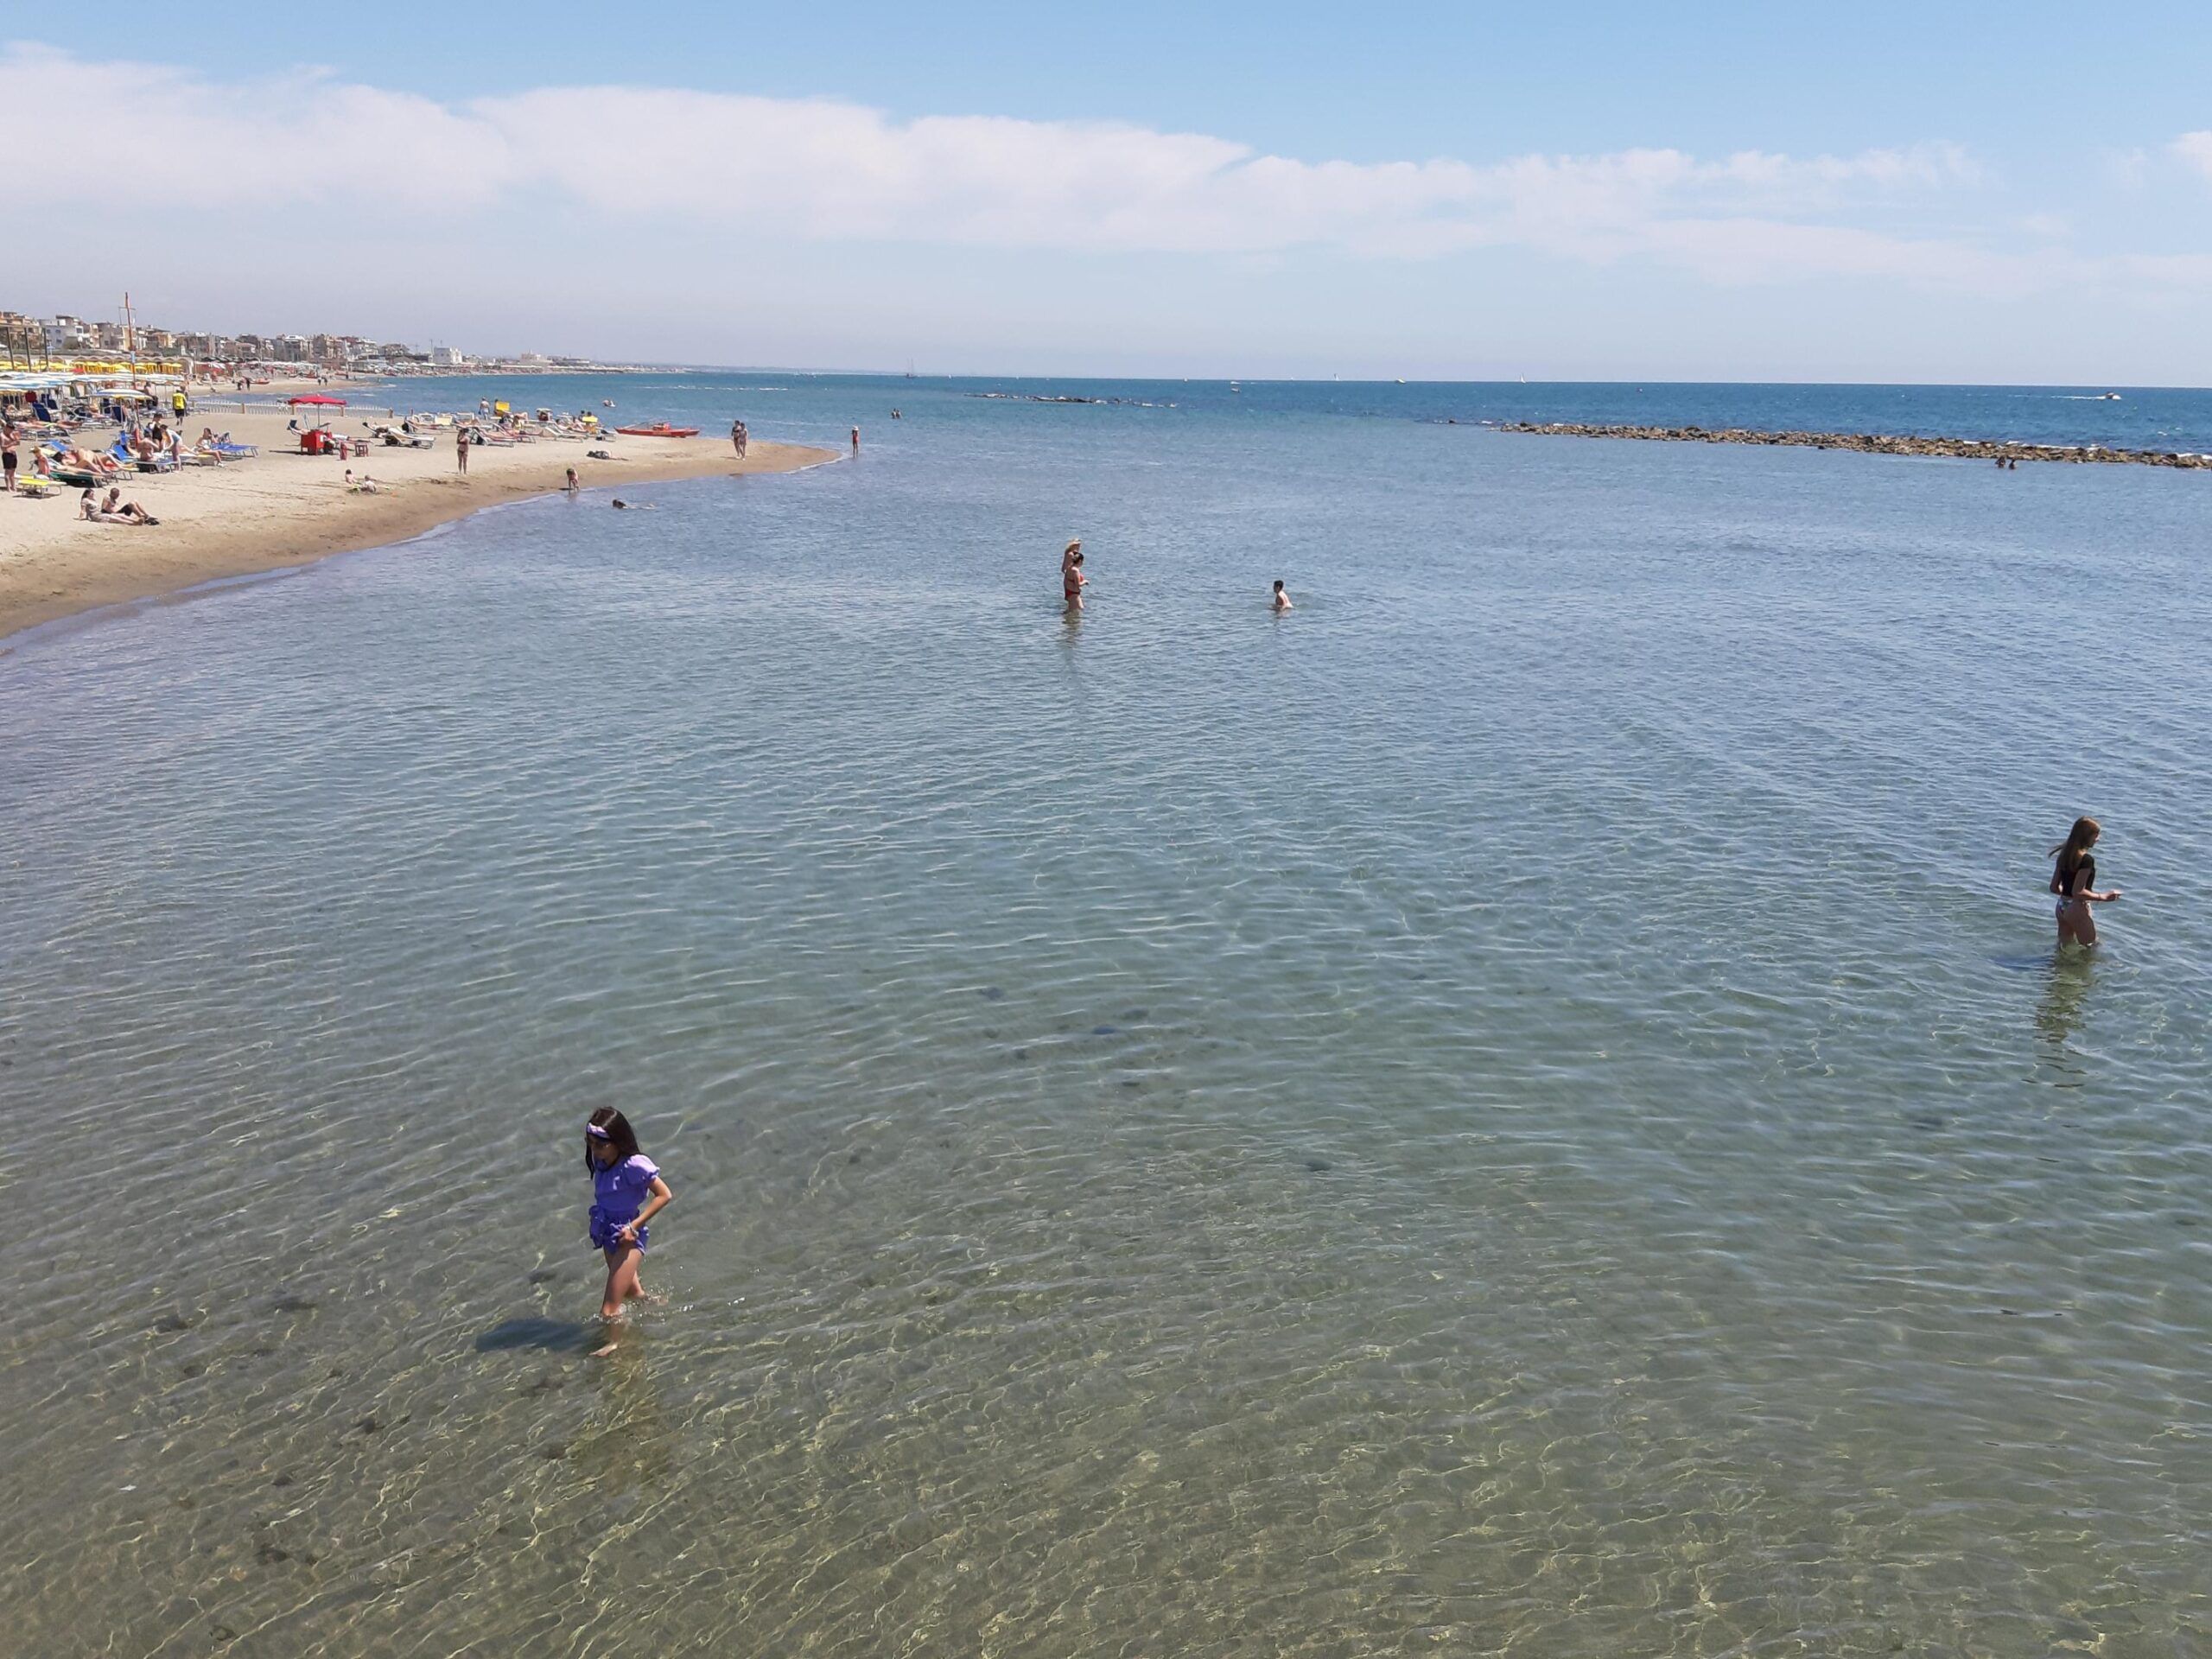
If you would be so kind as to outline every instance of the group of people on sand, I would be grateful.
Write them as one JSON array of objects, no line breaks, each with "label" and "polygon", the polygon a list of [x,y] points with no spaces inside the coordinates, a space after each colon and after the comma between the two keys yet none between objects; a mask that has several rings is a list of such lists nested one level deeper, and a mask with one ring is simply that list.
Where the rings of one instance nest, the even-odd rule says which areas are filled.
[{"label": "group of people on sand", "polygon": [[[1084,609],[1084,590],[1089,584],[1080,537],[1068,541],[1064,550],[1061,567],[1064,605],[1070,613]],[[1294,608],[1283,579],[1274,580],[1269,601],[1270,608],[1279,615]]]},{"label": "group of people on sand", "polygon": [[103,524],[151,526],[159,524],[159,520],[134,501],[123,501],[119,486],[111,486],[105,499],[98,498],[95,487],[86,487],[80,495],[79,517],[87,521]]}]

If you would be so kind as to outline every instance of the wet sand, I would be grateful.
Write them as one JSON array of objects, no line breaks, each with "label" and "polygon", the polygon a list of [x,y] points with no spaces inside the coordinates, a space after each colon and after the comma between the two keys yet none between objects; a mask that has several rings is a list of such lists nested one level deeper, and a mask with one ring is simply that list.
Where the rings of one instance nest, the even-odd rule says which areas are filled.
[{"label": "wet sand", "polygon": [[[0,497],[0,636],[97,607],[174,591],[209,581],[297,565],[336,553],[396,542],[486,506],[561,488],[566,468],[575,467],[585,488],[645,484],[700,476],[790,472],[837,458],[832,450],[756,441],[740,461],[723,436],[673,439],[609,436],[588,442],[556,439],[471,449],[467,475],[458,474],[452,432],[442,431],[430,450],[379,447],[351,460],[299,454],[283,410],[224,408],[219,402],[186,417],[188,437],[206,425],[262,448],[260,456],[218,467],[187,467],[168,475],[135,474],[119,480],[125,500],[135,500],[162,521],[150,528],[89,523],[78,517],[78,491],[63,488],[45,500]],[[364,432],[365,409],[343,411],[332,427],[341,436]],[[344,480],[348,467],[377,481],[377,493],[349,493]],[[82,447],[104,450],[111,440],[86,435]],[[613,461],[587,460],[588,448],[609,449]]]}]

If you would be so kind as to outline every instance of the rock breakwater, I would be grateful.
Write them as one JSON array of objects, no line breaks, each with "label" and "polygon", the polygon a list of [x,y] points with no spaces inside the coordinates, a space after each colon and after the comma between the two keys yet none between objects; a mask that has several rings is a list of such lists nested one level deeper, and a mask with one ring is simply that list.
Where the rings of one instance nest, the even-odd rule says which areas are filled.
[{"label": "rock breakwater", "polygon": [[2190,469],[2212,469],[2212,454],[2113,448],[2093,445],[2074,447],[1999,441],[1880,434],[1851,434],[1674,427],[1560,423],[1491,423],[1494,430],[1516,433],[1651,441],[1814,448],[1882,454],[1945,457],[1983,461],[2034,461],[2069,463],[2126,463]]}]

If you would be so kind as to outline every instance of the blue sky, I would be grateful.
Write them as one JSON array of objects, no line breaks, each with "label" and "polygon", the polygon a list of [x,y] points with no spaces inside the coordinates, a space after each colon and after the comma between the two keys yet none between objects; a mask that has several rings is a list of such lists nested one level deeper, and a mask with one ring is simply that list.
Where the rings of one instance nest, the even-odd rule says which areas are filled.
[{"label": "blue sky", "polygon": [[93,40],[3,36],[0,105],[24,112],[34,162],[88,171],[102,187],[42,201],[38,257],[9,259],[5,305],[98,312],[123,288],[172,326],[334,327],[488,350],[533,347],[656,359],[1011,372],[2212,383],[2212,9],[2163,12],[2153,31],[2115,28],[2066,7],[1704,7],[842,5],[830,8],[380,6],[332,14],[124,5]]}]

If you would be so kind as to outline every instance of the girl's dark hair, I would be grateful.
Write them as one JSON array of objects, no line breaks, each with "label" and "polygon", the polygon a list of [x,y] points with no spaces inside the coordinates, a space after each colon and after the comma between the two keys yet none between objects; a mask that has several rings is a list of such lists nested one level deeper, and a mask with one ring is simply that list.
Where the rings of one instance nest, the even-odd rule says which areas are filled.
[{"label": "girl's dark hair", "polygon": [[2076,819],[2065,840],[2050,849],[2050,855],[2057,861],[2056,875],[2063,889],[2069,891],[2072,880],[2101,832],[2101,827],[2094,818],[2084,817]]},{"label": "girl's dark hair", "polygon": [[600,1137],[589,1134],[590,1128],[604,1130],[604,1138],[615,1148],[617,1163],[639,1154],[640,1148],[634,1131],[624,1115],[617,1109],[604,1106],[590,1114],[586,1136],[586,1161],[588,1172],[597,1169],[596,1162],[592,1154],[593,1142]]}]

